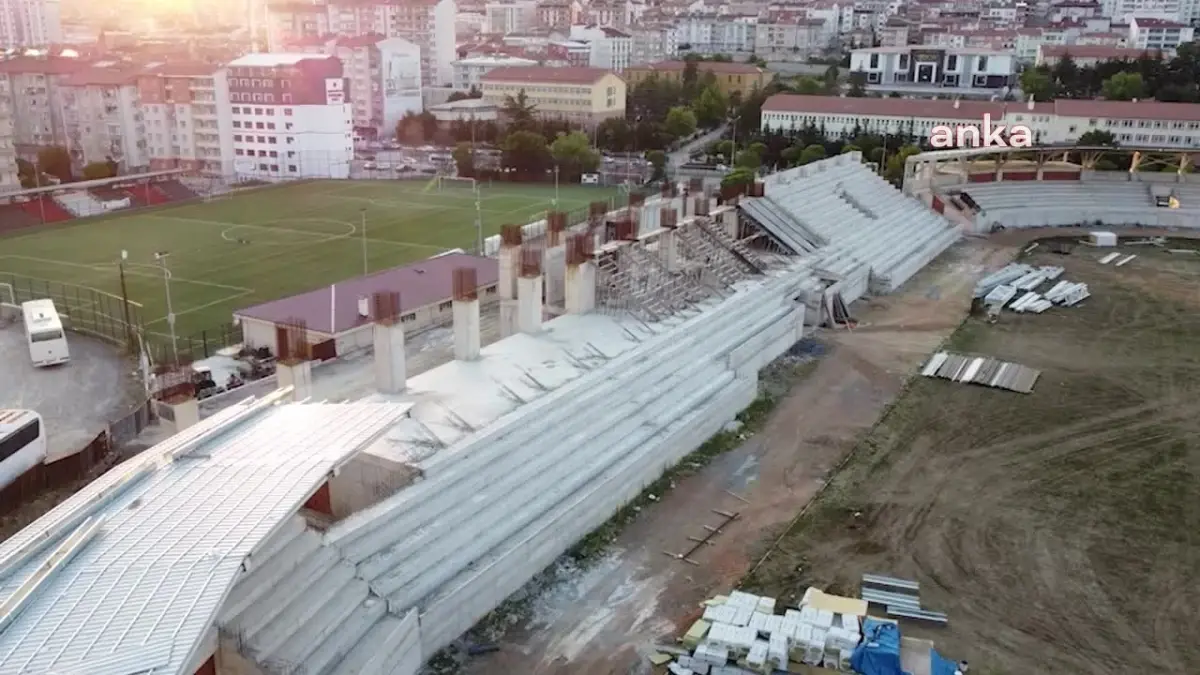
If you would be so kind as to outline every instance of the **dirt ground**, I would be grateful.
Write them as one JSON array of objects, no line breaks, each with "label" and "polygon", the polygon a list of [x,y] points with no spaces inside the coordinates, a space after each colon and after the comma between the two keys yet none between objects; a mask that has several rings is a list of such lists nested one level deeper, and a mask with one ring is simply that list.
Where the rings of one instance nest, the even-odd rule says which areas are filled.
[{"label": "dirt ground", "polygon": [[1088,282],[1093,297],[1077,308],[1052,310],[1042,315],[1004,314],[996,326],[970,320],[951,340],[957,351],[1001,358],[1043,370],[1033,394],[1025,395],[919,377],[858,449],[852,459],[744,587],[784,597],[809,584],[855,593],[861,573],[878,572],[921,581],[923,606],[948,613],[951,626],[942,630],[905,626],[906,633],[934,639],[943,654],[969,660],[983,674],[1084,673],[1200,673],[1200,648],[1190,630],[1200,616],[1200,535],[1200,332],[1200,258],[1130,248],[1140,256],[1124,267],[1099,266],[1098,252],[1080,248],[1067,257],[1034,251],[1029,261],[1066,266],[1066,279]]},{"label": "dirt ground", "polygon": [[[820,334],[827,351],[806,379],[782,401],[764,430],[699,473],[682,480],[621,534],[607,556],[593,567],[537,598],[533,621],[509,631],[496,653],[472,659],[465,672],[481,675],[552,675],[602,675],[649,672],[645,656],[657,639],[671,640],[698,612],[697,603],[714,594],[728,591],[746,574],[761,549],[819,492],[827,477],[901,389],[903,381],[960,322],[969,305],[970,290],[985,268],[1001,267],[1017,249],[1012,245],[975,240],[965,243],[916,277],[904,292],[854,308],[861,323],[856,331]],[[663,552],[683,552],[694,543],[688,537],[701,537],[724,519],[713,511],[738,512],[740,517],[712,539],[713,544],[692,555],[698,566],[675,560]],[[789,588],[781,597],[793,597],[800,588]]]}]

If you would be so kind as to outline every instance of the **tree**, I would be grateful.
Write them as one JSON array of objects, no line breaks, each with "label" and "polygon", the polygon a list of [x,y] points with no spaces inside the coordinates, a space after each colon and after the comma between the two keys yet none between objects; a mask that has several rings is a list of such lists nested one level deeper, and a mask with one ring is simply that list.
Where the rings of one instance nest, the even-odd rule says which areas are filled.
[{"label": "tree", "polygon": [[693,110],[698,126],[706,128],[712,128],[717,126],[726,118],[728,106],[728,99],[715,85],[704,89],[693,105]]},{"label": "tree", "polygon": [[1103,82],[1102,91],[1105,98],[1111,100],[1129,100],[1143,98],[1145,87],[1142,75],[1138,73],[1122,72],[1114,75]]},{"label": "tree", "polygon": [[1117,142],[1114,134],[1100,129],[1088,130],[1078,138],[1077,144],[1081,146],[1116,146]]},{"label": "tree", "polygon": [[802,76],[798,78],[792,88],[797,94],[808,95],[819,95],[823,93],[827,90],[827,85],[823,82],[811,77]]},{"label": "tree", "polygon": [[37,170],[33,163],[21,158],[17,158],[18,177],[22,188],[31,189],[39,186],[39,182]]},{"label": "tree", "polygon": [[1054,99],[1056,91],[1055,83],[1049,70],[1044,65],[1031,68],[1027,68],[1019,77],[1021,91],[1027,96],[1033,96],[1035,101],[1049,101]]},{"label": "tree", "polygon": [[414,145],[421,144],[425,139],[423,124],[419,115],[410,111],[404,115],[402,119],[397,123],[396,136],[400,141]]},{"label": "tree", "polygon": [[866,97],[867,93],[865,88],[867,77],[865,71],[855,71],[850,74],[849,78],[850,86],[846,94],[849,97],[855,97],[859,98]]},{"label": "tree", "polygon": [[500,111],[503,117],[507,122],[511,130],[520,131],[528,131],[536,128],[535,116],[536,106],[529,103],[525,91],[521,88],[516,97],[506,96]]},{"label": "tree", "polygon": [[899,184],[903,179],[907,157],[921,153],[921,149],[914,145],[905,145],[898,150],[895,154],[889,156],[885,173],[885,178],[895,184]]},{"label": "tree", "polygon": [[625,118],[610,118],[601,122],[596,128],[596,146],[611,152],[621,152],[629,150],[632,146],[634,131],[632,126]]},{"label": "tree", "polygon": [[762,164],[762,156],[752,148],[748,148],[738,153],[735,163],[736,167],[744,168],[753,170],[759,168]]},{"label": "tree", "polygon": [[73,178],[70,156],[66,148],[54,146],[41,149],[38,153],[37,160],[38,169],[43,173],[56,177],[62,182],[72,182]]},{"label": "tree", "polygon": [[726,188],[736,186],[749,185],[754,183],[756,179],[756,173],[750,168],[740,167],[735,169],[723,177],[721,181],[721,187]]},{"label": "tree", "polygon": [[475,152],[473,146],[467,142],[459,142],[453,151],[452,156],[456,164],[458,177],[473,177],[476,175]]},{"label": "tree", "polygon": [[682,90],[679,84],[673,81],[652,76],[635,85],[627,97],[626,117],[632,122],[636,123],[639,119],[648,120],[663,120],[670,108],[683,102]]},{"label": "tree", "polygon": [[840,90],[840,85],[839,83],[840,73],[839,69],[835,64],[826,69],[822,79],[827,93],[832,94],[837,94]]},{"label": "tree", "polygon": [[591,147],[590,139],[586,133],[577,131],[559,135],[550,146],[550,153],[559,169],[560,176],[568,182],[578,182],[581,173],[593,173],[600,164],[600,154]]},{"label": "tree", "polygon": [[726,139],[718,141],[713,144],[715,152],[713,152],[714,155],[718,155],[727,160],[731,159],[734,149],[734,145],[732,140]]},{"label": "tree", "polygon": [[666,115],[665,124],[665,128],[666,132],[676,139],[688,136],[695,132],[697,125],[696,115],[689,108],[682,106],[677,106],[670,109]]},{"label": "tree", "polygon": [[798,165],[804,165],[826,158],[826,150],[824,146],[819,144],[811,144],[803,149],[798,161]]},{"label": "tree", "polygon": [[517,180],[544,180],[552,159],[544,138],[540,133],[529,131],[516,131],[507,135],[503,140],[501,162],[503,167],[512,173]]},{"label": "tree", "polygon": [[653,168],[653,173],[651,177],[651,181],[663,180],[666,176],[666,171],[667,157],[666,153],[661,150],[653,150],[646,153],[646,158],[650,163]]},{"label": "tree", "polygon": [[111,165],[107,162],[93,162],[84,166],[82,172],[82,178],[85,180],[99,180],[113,177],[115,174],[112,169]]},{"label": "tree", "polygon": [[803,153],[803,149],[798,146],[791,146],[782,151],[781,158],[789,167],[794,166],[798,166],[801,154]]},{"label": "tree", "polygon": [[467,92],[458,91],[451,93],[446,102],[454,102],[462,100],[478,99],[482,97],[482,92],[473,85]]}]

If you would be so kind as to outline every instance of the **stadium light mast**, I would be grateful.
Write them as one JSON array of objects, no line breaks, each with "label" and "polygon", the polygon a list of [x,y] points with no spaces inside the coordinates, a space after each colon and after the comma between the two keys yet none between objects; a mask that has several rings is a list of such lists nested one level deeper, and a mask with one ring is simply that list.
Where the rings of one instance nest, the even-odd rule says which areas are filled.
[{"label": "stadium light mast", "polygon": [[360,209],[361,249],[362,247],[363,276],[366,276],[369,272],[368,253],[367,230],[367,224],[366,207]]},{"label": "stadium light mast", "polygon": [[160,251],[154,253],[154,257],[161,267],[163,271],[166,303],[168,312],[167,317],[167,321],[172,342],[172,351],[177,365],[179,361],[178,348],[175,328],[176,318],[172,306],[170,283],[171,275],[167,265],[167,259],[170,255],[170,251]]},{"label": "stadium light mast", "polygon": [[133,329],[130,317],[128,296],[125,272],[125,262],[128,257],[128,251],[123,249],[120,254],[119,265],[120,286],[121,290],[123,315],[126,328],[126,334],[130,350],[134,349],[134,339]]}]

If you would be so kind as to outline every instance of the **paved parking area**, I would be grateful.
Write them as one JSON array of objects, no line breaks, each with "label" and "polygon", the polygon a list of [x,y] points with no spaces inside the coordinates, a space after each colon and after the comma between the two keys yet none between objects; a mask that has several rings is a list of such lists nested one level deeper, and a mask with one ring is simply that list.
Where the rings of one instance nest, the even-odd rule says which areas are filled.
[{"label": "paved parking area", "polygon": [[36,368],[32,365],[22,324],[18,321],[7,324],[0,323],[0,408],[16,408],[31,409],[42,415],[46,422],[50,457],[74,453],[93,439],[110,421],[125,412],[134,366],[112,347],[104,343],[75,334],[67,336],[72,360],[60,366]]}]

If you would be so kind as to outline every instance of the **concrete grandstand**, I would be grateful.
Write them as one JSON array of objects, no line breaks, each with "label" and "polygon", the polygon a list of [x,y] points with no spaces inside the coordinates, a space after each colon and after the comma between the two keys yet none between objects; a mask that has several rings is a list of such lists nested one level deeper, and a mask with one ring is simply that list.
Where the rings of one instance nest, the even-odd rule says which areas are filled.
[{"label": "concrete grandstand", "polygon": [[867,294],[892,292],[960,237],[954,225],[873,175],[855,152],[771,176],[735,206],[669,187],[660,196],[567,230],[560,221],[508,229],[487,247],[500,258],[500,317],[504,339],[482,347],[476,286],[465,273],[454,294],[455,360],[410,378],[406,369],[403,325],[383,319],[374,325],[376,394],[356,403],[275,405],[285,396],[302,401],[313,393],[311,365],[301,360],[280,365],[281,394],[218,412],[95,483],[0,547],[8,607],[0,643],[0,672],[181,673],[203,672],[412,675],[434,653],[451,642],[755,400],[758,371],[801,339],[807,324],[841,320],[837,308]]},{"label": "concrete grandstand", "polygon": [[[1106,148],[1069,146],[1018,151],[1011,148],[989,148],[934,151],[908,157],[903,191],[918,198],[972,232],[984,233],[1013,228],[1080,226],[1200,228],[1200,177],[1193,173],[1195,154],[1154,148]],[[1098,170],[1098,165],[1105,156],[1123,155],[1129,170]]]},{"label": "concrete grandstand", "polygon": [[[63,222],[78,218],[105,214],[126,209],[167,204],[195,199],[210,192],[209,180],[192,177],[179,169],[90,181],[42,186],[3,195],[0,199],[0,232],[20,229],[43,224]],[[194,183],[191,188],[185,182]]]}]

